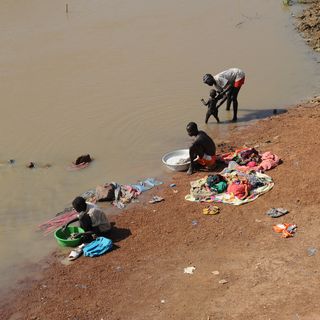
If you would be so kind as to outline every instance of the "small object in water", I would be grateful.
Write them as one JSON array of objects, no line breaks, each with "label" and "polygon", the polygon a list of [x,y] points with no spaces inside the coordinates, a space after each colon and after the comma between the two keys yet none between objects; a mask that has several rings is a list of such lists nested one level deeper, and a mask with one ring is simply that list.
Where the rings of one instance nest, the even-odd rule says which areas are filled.
[{"label": "small object in water", "polygon": [[149,203],[153,204],[159,202],[164,201],[164,198],[163,198],[159,196],[153,196],[151,200],[149,200]]},{"label": "small object in water", "polygon": [[35,168],[35,163],[34,162],[30,162],[27,166],[27,168]]},{"label": "small object in water", "polygon": [[81,233],[71,233],[69,238],[68,239],[68,240],[72,240],[77,239],[80,237],[81,237]]},{"label": "small object in water", "polygon": [[10,164],[15,164],[15,160],[13,159],[9,159],[8,162]]},{"label": "small object in water", "polygon": [[89,163],[93,161],[91,160],[93,160],[89,154],[84,154],[86,155],[82,155],[77,158],[74,164],[77,165],[78,165],[85,163]]},{"label": "small object in water", "polygon": [[277,109],[273,109],[273,113],[275,116],[278,112],[277,111]]},{"label": "small object in water", "polygon": [[186,164],[190,162],[190,158],[183,158],[179,159],[176,163],[176,165],[181,165]]}]

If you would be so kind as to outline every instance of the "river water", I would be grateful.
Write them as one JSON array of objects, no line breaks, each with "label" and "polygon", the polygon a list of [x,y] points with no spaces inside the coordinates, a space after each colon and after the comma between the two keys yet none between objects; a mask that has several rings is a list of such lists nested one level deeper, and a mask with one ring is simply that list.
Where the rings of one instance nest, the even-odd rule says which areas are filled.
[{"label": "river water", "polygon": [[[160,177],[166,173],[159,160],[164,153],[173,149],[187,147],[190,142],[184,128],[189,121],[194,121],[222,142],[230,126],[231,115],[221,108],[220,119],[224,122],[218,126],[212,118],[208,126],[204,125],[205,108],[200,104],[200,98],[207,98],[209,87],[202,84],[202,74],[217,73],[229,67],[241,67],[246,73],[246,82],[239,95],[239,125],[267,114],[273,109],[296,103],[317,93],[319,83],[319,65],[314,55],[294,30],[289,10],[281,6],[281,0],[229,0],[203,1],[183,0],[116,0],[70,0],[66,11],[66,1],[30,0],[1,0],[0,5],[0,81],[1,111],[0,124],[1,164],[0,168],[2,203],[0,209],[0,287],[7,288],[26,275],[24,265],[37,261],[57,247],[52,236],[44,237],[37,230],[37,225],[61,210],[78,194],[106,181],[129,183],[147,177]],[[96,159],[88,169],[75,172],[66,171],[66,166],[79,155],[88,152]],[[30,170],[24,166],[30,161],[53,164],[51,168]],[[16,159],[12,167],[5,162],[9,159]]]}]

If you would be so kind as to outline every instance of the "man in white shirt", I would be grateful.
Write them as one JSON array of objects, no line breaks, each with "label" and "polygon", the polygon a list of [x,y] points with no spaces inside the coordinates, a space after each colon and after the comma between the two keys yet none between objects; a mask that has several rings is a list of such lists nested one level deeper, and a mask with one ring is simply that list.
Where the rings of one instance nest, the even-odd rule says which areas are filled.
[{"label": "man in white shirt", "polygon": [[233,104],[233,117],[232,121],[235,122],[237,121],[238,102],[237,98],[240,90],[245,81],[245,73],[241,69],[237,68],[232,68],[221,72],[214,76],[210,74],[205,74],[203,78],[203,82],[210,86],[214,86],[221,96],[225,94],[227,95],[221,100],[222,101],[218,104],[217,108],[223,104],[226,99],[227,101],[227,106],[226,110],[230,110],[231,101]]}]

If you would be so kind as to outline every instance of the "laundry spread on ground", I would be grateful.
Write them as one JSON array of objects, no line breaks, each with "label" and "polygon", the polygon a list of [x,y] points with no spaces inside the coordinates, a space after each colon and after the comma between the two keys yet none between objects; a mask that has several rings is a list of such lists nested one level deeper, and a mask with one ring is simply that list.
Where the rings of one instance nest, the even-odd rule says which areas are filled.
[{"label": "laundry spread on ground", "polygon": [[226,168],[220,174],[214,175],[210,175],[198,180],[190,182],[191,187],[190,194],[186,195],[185,199],[189,201],[200,202],[220,202],[235,205],[239,205],[253,201],[263,194],[271,190],[274,184],[270,176],[260,172],[255,172],[255,171],[248,173],[232,169]]},{"label": "laundry spread on ground", "polygon": [[[141,193],[151,189],[156,186],[163,184],[164,183],[153,178],[148,178],[135,184],[127,185],[121,185],[114,182],[106,184],[102,186],[97,186],[96,189],[91,189],[79,195],[87,201],[94,203],[98,201],[109,201],[108,198],[110,196],[110,202],[118,208],[123,209],[127,204],[136,200],[136,199]],[[73,207],[69,206],[62,211],[58,213],[55,217],[39,225],[38,228],[43,231],[44,234],[48,234],[54,231],[65,224],[67,222],[77,217],[78,213],[74,209]],[[111,189],[112,196],[109,195]]]},{"label": "laundry spread on ground", "polygon": [[[122,209],[129,203],[134,201],[141,193],[151,189],[156,186],[160,185],[164,183],[153,178],[149,178],[138,182],[134,184],[128,185],[121,185],[115,182],[108,183],[103,186],[97,186],[95,190],[90,190],[80,195],[86,199],[86,200],[94,203],[98,201],[109,201],[108,196],[109,191],[110,193],[110,186],[113,191],[111,199],[112,199],[111,203],[120,209]],[[101,187],[108,191],[104,194]]]},{"label": "laundry spread on ground", "polygon": [[233,152],[223,154],[219,156],[219,159],[227,164],[232,164],[233,168],[239,171],[247,172],[252,171],[256,171],[263,172],[271,169],[277,166],[280,162],[280,158],[276,155],[269,151],[261,154],[254,148],[242,148],[244,149],[239,149]]}]

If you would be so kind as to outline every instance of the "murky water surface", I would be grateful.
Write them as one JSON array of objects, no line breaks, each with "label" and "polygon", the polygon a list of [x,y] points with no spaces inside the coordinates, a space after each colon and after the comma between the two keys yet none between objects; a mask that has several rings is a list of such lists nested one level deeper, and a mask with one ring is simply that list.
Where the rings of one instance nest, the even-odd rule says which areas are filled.
[{"label": "murky water surface", "polygon": [[[273,109],[297,102],[316,93],[319,82],[319,66],[314,56],[295,32],[288,11],[282,7],[280,0],[219,0],[215,1],[171,0],[106,0],[72,0],[68,2],[69,12],[65,12],[65,1],[31,0],[27,1],[1,0],[0,5],[0,94],[1,98],[0,137],[0,160],[5,163],[0,167],[1,190],[0,227],[0,287],[5,288],[15,279],[26,275],[21,267],[26,263],[38,260],[57,246],[52,236],[44,238],[37,230],[38,223],[45,221],[62,209],[78,194],[101,183],[111,180],[126,184],[150,176],[158,177],[166,173],[160,162],[161,155],[173,149],[187,147],[190,141],[185,132],[186,123],[193,121],[222,141],[229,127],[230,114],[221,109],[220,118],[224,122],[217,126],[213,120],[208,126],[204,125],[205,108],[200,104],[200,98],[207,98],[209,88],[202,84],[202,75],[209,72],[214,74],[230,67],[241,67],[246,73],[246,83],[239,94],[240,124],[269,113]],[[65,167],[81,153],[90,153],[96,160],[89,168],[80,172],[68,172]],[[31,170],[24,167],[31,160],[41,164],[52,163],[52,168]],[[16,163],[13,167],[6,164],[7,159],[15,159]]]}]

